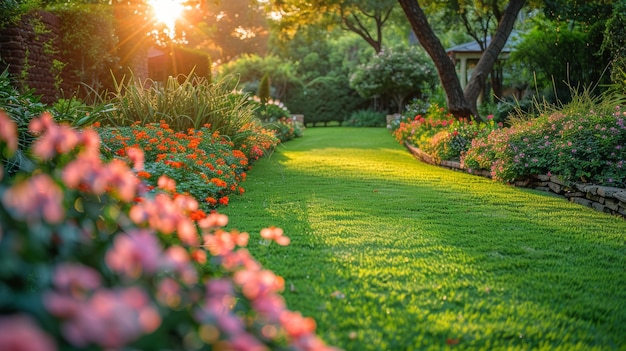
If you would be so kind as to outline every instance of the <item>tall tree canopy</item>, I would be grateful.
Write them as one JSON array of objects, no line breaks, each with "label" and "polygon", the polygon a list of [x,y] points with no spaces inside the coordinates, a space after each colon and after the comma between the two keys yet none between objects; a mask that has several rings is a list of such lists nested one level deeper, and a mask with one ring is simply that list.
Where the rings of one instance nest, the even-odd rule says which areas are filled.
[{"label": "tall tree canopy", "polygon": [[274,0],[269,3],[269,11],[274,14],[274,18],[281,35],[291,37],[302,27],[314,24],[330,28],[339,26],[343,29],[357,34],[371,46],[377,53],[381,51],[383,44],[383,30],[390,18],[396,5],[395,0],[321,0],[313,2],[306,0]]}]

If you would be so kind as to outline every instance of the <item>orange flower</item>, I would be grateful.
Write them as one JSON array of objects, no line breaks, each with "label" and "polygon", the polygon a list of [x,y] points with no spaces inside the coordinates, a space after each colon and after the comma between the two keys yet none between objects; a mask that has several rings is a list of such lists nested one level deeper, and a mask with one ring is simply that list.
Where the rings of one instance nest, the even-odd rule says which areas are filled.
[{"label": "orange flower", "polygon": [[226,196],[223,197],[219,199],[219,203],[222,205],[227,206],[229,202],[229,198]]},{"label": "orange flower", "polygon": [[224,181],[218,178],[212,178],[210,181],[215,184],[215,185],[219,187],[223,187],[227,186],[227,183]]},{"label": "orange flower", "polygon": [[198,221],[203,219],[207,216],[205,212],[201,210],[194,210],[196,211],[192,211],[189,215],[189,218],[194,221]]},{"label": "orange flower", "polygon": [[207,197],[205,200],[210,204],[213,205],[217,204],[217,200],[215,198],[211,197]]},{"label": "orange flower", "polygon": [[151,174],[147,172],[143,171],[139,171],[137,174],[137,175],[139,178],[148,179],[151,177]]}]

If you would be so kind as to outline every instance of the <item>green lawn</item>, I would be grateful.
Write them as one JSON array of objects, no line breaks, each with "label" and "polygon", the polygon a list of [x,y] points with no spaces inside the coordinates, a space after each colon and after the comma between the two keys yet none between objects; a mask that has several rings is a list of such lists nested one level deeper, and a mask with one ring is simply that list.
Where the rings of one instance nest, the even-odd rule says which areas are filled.
[{"label": "green lawn", "polygon": [[[319,335],[327,342],[347,350],[437,350],[441,349],[526,350],[587,350],[626,349],[626,221],[573,204],[544,193],[511,187],[482,178],[419,163],[383,129],[343,128],[307,128],[304,137],[281,146],[271,157],[257,162],[249,175],[244,196],[232,198],[230,206],[221,210],[230,217],[231,227],[249,231],[252,235],[249,251],[266,266],[285,278],[286,288],[284,295],[290,309],[300,311],[317,321]],[[293,242],[287,247],[261,245],[258,230],[272,225],[283,228]]]}]

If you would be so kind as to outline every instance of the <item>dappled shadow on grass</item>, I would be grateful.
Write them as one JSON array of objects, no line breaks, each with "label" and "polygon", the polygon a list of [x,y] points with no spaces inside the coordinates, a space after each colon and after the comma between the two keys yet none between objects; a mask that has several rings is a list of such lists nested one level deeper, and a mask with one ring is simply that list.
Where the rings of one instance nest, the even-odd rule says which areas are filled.
[{"label": "dappled shadow on grass", "polygon": [[[347,147],[343,144],[327,148],[317,145],[313,153],[302,143],[291,144],[258,164],[251,173],[246,195],[233,200],[227,211],[235,226],[252,231],[271,225],[281,226],[293,241],[289,248],[267,247],[253,242],[250,249],[263,263],[286,278],[286,297],[290,307],[317,318],[321,335],[329,342],[349,350],[410,349],[440,349],[456,343],[462,348],[563,349],[619,348],[624,346],[623,334],[626,323],[626,252],[623,235],[626,231],[626,222],[543,194],[509,187],[488,180],[417,163],[400,148],[374,142],[369,149]],[[245,222],[259,227],[251,229]]]}]

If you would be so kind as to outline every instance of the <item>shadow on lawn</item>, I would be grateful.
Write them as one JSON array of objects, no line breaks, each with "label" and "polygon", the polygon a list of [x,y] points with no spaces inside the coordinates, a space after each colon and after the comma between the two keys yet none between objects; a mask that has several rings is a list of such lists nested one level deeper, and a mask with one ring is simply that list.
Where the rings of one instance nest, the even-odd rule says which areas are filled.
[{"label": "shadow on lawn", "polygon": [[[359,164],[358,158],[366,153],[362,148],[318,148],[312,153],[304,141],[281,150],[257,165],[245,195],[231,202],[231,207],[225,210],[234,225],[253,233],[268,225],[282,227],[293,240],[289,248],[267,247],[252,241],[250,250],[263,264],[286,279],[285,294],[289,307],[314,317],[318,322],[320,335],[328,342],[349,350],[408,349],[439,349],[458,344],[464,348],[561,349],[618,348],[624,346],[623,334],[626,323],[626,251],[623,238],[626,222],[543,194],[504,186],[485,179],[415,163],[401,151],[393,150],[393,157],[374,155],[372,163],[385,159],[385,164]],[[384,150],[388,147],[373,144],[369,150]],[[302,150],[306,150],[307,158],[299,161]],[[341,152],[354,156],[343,160]],[[334,164],[329,170],[321,164]],[[243,223],[256,224],[254,229]]]}]

